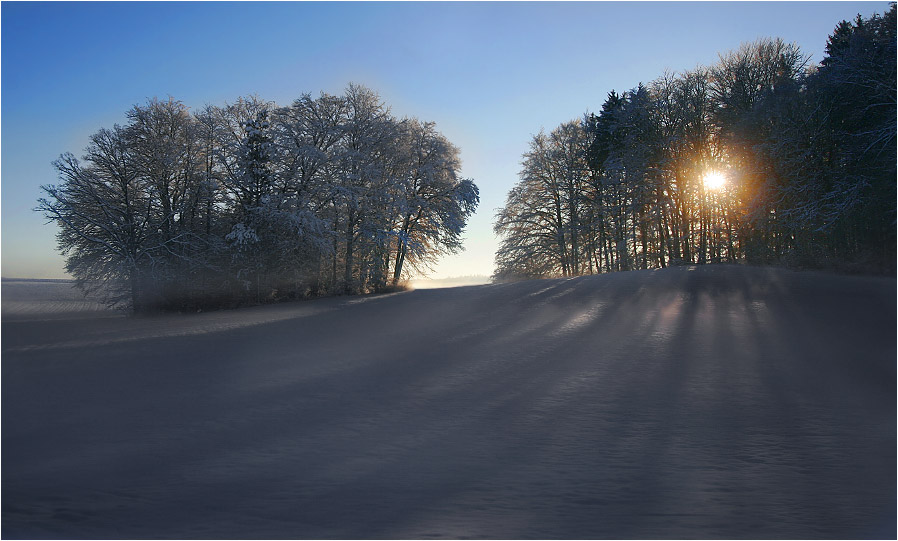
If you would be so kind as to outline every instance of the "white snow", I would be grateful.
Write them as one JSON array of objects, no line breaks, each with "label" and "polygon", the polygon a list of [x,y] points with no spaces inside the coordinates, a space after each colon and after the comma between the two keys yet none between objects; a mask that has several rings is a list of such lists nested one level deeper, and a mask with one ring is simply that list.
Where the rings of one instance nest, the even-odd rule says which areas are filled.
[{"label": "white snow", "polygon": [[379,296],[336,298],[211,313],[130,318],[85,312],[37,318],[9,312],[4,281],[2,336],[2,533],[4,538],[821,538],[896,537],[896,280],[745,267],[709,266],[578,278],[425,290]]}]

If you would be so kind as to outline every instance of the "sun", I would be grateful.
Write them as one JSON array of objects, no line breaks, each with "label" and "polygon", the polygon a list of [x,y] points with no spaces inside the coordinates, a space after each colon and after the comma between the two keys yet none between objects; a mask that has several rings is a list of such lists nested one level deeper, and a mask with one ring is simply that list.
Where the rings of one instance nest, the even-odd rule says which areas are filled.
[{"label": "sun", "polygon": [[726,178],[724,174],[718,171],[708,171],[703,178],[703,184],[705,188],[715,191],[722,189],[726,183]]}]

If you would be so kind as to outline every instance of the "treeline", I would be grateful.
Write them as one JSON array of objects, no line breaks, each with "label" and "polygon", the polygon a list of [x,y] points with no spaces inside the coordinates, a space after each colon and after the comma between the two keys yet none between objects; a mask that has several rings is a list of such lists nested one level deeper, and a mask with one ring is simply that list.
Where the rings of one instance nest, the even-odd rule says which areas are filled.
[{"label": "treeline", "polygon": [[798,47],[776,39],[763,39],[720,57],[716,64],[679,74],[666,73],[651,83],[622,93],[611,92],[598,114],[590,114],[533,137],[517,183],[496,215],[494,231],[503,238],[497,252],[494,279],[575,275],[689,264],[741,261],[894,273],[896,252],[896,23],[894,2],[887,13],[840,23],[826,44],[826,56],[819,66],[810,66]]},{"label": "treeline", "polygon": [[66,269],[82,288],[107,290],[110,303],[128,305],[135,310],[219,307],[297,297],[378,291],[393,287],[412,269],[425,268],[442,254],[459,251],[463,228],[479,202],[478,189],[472,180],[460,178],[459,152],[430,122],[394,118],[375,92],[351,84],[342,95],[302,96],[285,108],[253,96],[222,107],[209,106],[192,114],[182,102],[151,100],[128,111],[126,124],[94,133],[81,161],[67,153],[54,162],[61,183],[42,187],[46,195],[36,208],[59,226],[58,247],[66,257]]}]

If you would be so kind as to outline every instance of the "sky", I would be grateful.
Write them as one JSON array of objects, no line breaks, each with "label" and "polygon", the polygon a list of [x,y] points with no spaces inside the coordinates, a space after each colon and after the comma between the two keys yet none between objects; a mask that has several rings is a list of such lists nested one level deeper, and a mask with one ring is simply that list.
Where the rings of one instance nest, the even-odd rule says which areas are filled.
[{"label": "sky", "polygon": [[304,93],[341,93],[351,81],[376,90],[395,115],[436,122],[437,128],[461,150],[462,176],[474,179],[481,192],[481,204],[466,229],[465,251],[439,261],[431,278],[491,274],[498,240],[492,233],[493,216],[518,178],[521,157],[533,135],[600,108],[610,90],[624,91],[662,76],[665,70],[677,72],[715,63],[719,55],[762,37],[777,37],[798,45],[814,64],[822,60],[826,40],[839,21],[886,11],[889,2],[84,2],[3,2],[0,6],[0,250],[0,275],[9,278],[65,278],[64,259],[56,250],[56,227],[33,210],[42,194],[39,186],[58,182],[50,162],[66,151],[80,156],[92,132],[125,121],[126,111],[150,98],[172,96],[195,111],[207,104],[222,105],[253,94],[285,106]]}]

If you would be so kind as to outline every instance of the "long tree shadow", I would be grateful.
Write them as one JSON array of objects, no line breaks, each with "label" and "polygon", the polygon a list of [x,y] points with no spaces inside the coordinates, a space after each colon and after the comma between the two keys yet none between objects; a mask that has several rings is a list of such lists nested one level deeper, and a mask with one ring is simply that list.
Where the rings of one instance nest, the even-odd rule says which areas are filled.
[{"label": "long tree shadow", "polygon": [[[895,417],[860,408],[872,421],[850,427],[853,416],[824,416],[829,377],[802,382],[821,350],[807,347],[814,335],[796,331],[807,311],[791,303],[781,273],[676,269],[668,271],[519,284],[498,288],[422,291],[350,306],[311,318],[277,321],[224,333],[156,339],[150,352],[114,344],[93,352],[102,360],[78,363],[40,383],[46,394],[33,397],[34,381],[19,392],[4,383],[4,466],[4,502],[4,527],[16,531],[43,531],[67,537],[362,538],[398,537],[563,538],[862,536],[875,529],[888,486],[856,462],[863,458],[889,471],[879,447],[894,448],[894,427],[862,445],[848,441]],[[837,408],[848,406],[848,396],[866,389],[860,376],[852,390],[835,392]],[[89,396],[94,385],[77,386],[78,378],[105,378],[103,395]],[[35,407],[26,417],[38,423],[5,422],[25,407]],[[872,393],[870,405],[887,401],[889,388]],[[28,362],[48,362],[51,352],[32,352]],[[61,461],[58,447],[65,446],[71,458]],[[40,500],[46,493],[57,493],[55,502]],[[843,487],[841,495],[825,488],[828,484]],[[30,460],[21,453],[45,454]]]}]

